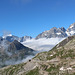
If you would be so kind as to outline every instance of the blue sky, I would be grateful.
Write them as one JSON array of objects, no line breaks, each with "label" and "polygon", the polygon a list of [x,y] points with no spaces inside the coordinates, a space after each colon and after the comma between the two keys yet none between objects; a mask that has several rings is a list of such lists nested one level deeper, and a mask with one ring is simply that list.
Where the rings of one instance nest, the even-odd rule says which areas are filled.
[{"label": "blue sky", "polygon": [[74,23],[75,21],[75,0],[0,0],[0,35],[2,35],[2,32],[5,31],[9,31],[14,35],[21,36],[19,37],[26,35],[30,36],[35,37],[40,33],[46,30],[48,30],[52,28],[53,27],[58,27],[56,28],[63,27],[68,28],[70,24]]}]

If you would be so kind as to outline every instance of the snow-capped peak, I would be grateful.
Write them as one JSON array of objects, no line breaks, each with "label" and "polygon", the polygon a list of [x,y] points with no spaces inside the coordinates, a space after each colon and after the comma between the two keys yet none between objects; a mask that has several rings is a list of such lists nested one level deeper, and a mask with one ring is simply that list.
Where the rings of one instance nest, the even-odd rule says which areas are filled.
[{"label": "snow-capped peak", "polygon": [[68,28],[73,28],[74,27],[71,23],[71,26]]},{"label": "snow-capped peak", "polygon": [[69,28],[71,28],[75,27],[75,23],[71,24]]},{"label": "snow-capped peak", "polygon": [[60,38],[67,37],[67,34],[65,33],[66,29],[64,27],[58,28],[54,27],[49,30],[43,32],[36,37],[36,39],[45,38],[55,38],[59,37]]},{"label": "snow-capped peak", "polygon": [[6,38],[8,36],[12,36],[12,34],[6,34],[8,35],[3,35],[3,38]]},{"label": "snow-capped peak", "polygon": [[67,29],[66,33],[68,36],[73,35],[75,35],[75,23],[73,23],[73,25],[72,23],[68,29]]}]

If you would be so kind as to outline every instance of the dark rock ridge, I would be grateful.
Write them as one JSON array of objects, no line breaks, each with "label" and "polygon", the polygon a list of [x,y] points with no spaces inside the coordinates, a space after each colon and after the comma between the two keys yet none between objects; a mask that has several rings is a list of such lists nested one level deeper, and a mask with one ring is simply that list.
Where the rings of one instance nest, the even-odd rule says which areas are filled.
[{"label": "dark rock ridge", "polygon": [[31,55],[33,53],[30,53],[34,51],[34,50],[27,47],[22,44],[16,40],[13,41],[15,42],[13,42],[9,45],[8,50],[10,52],[14,52],[14,53],[18,51],[23,51],[24,50],[25,51],[25,55],[28,55],[28,51]]}]

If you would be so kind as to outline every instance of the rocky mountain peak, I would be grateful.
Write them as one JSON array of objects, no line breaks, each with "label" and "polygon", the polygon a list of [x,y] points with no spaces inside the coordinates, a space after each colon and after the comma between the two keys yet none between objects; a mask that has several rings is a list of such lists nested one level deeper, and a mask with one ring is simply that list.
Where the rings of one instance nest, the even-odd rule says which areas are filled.
[{"label": "rocky mountain peak", "polygon": [[50,29],[51,30],[45,31],[43,32],[36,37],[36,39],[43,38],[54,38],[59,37],[60,38],[67,37],[67,34],[65,33],[66,29],[64,27],[58,28],[54,27]]},{"label": "rocky mountain peak", "polygon": [[23,42],[29,39],[29,40],[33,38],[30,36],[26,36],[20,37],[10,34],[6,34],[8,35],[3,35],[2,39],[3,38],[5,40],[9,41],[10,42],[14,42],[12,41],[16,40],[20,42]]},{"label": "rocky mountain peak", "polygon": [[74,23],[72,24],[71,24],[67,30],[63,27],[59,28],[54,27],[49,30],[43,32],[36,37],[36,39],[43,38],[57,38],[55,37],[61,38],[70,36],[75,35],[75,23]]},{"label": "rocky mountain peak", "polygon": [[71,24],[67,30],[71,29],[74,30],[75,30],[75,23],[74,23],[72,24]]},{"label": "rocky mountain peak", "polygon": [[19,37],[12,35],[13,36],[8,36],[5,38],[7,41],[12,42],[15,40],[19,40]]},{"label": "rocky mountain peak", "polygon": [[9,50],[14,50],[12,49],[16,50],[20,50],[24,48],[25,48],[25,46],[21,44],[21,43],[16,40],[14,40],[10,45],[9,49],[10,48]]},{"label": "rocky mountain peak", "polygon": [[66,32],[68,36],[73,35],[75,35],[75,23],[74,23],[70,25]]},{"label": "rocky mountain peak", "polygon": [[3,38],[9,37],[7,36],[12,36],[12,34],[5,34],[4,33]]},{"label": "rocky mountain peak", "polygon": [[24,41],[32,39],[32,37],[30,36],[24,36],[20,38],[20,42],[24,42]]},{"label": "rocky mountain peak", "polygon": [[71,28],[75,27],[75,23],[71,24],[69,28]]},{"label": "rocky mountain peak", "polygon": [[[32,49],[25,46],[16,40],[12,41],[14,42],[8,42],[10,41],[0,39],[1,40],[0,45],[0,68],[4,66],[15,64],[16,62],[20,60],[20,61],[26,58],[27,56],[32,55],[32,56],[36,54],[33,52],[36,52]],[[8,62],[12,61],[11,62],[11,63]],[[6,63],[7,62],[9,63]],[[13,63],[12,64],[12,62],[13,62]]]},{"label": "rocky mountain peak", "polygon": [[34,51],[31,49],[30,49],[22,44],[16,40],[15,40],[10,44],[8,49],[11,51],[12,50],[13,51],[17,51],[21,50],[22,51],[23,50],[28,51],[26,50],[30,51]]},{"label": "rocky mountain peak", "polygon": [[67,30],[63,27],[59,28],[64,32]]},{"label": "rocky mountain peak", "polygon": [[0,41],[4,40],[2,39],[4,38],[0,37]]}]

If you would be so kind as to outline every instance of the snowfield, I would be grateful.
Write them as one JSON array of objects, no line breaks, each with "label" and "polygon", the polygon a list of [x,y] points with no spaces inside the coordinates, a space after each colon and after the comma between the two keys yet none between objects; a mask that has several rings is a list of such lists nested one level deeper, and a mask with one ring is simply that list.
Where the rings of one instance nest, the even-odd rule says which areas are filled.
[{"label": "snowfield", "polygon": [[22,44],[37,51],[41,51],[39,52],[44,51],[48,51],[54,47],[54,46],[66,38],[42,38],[37,40],[33,39],[24,41],[26,42],[21,42]]}]

